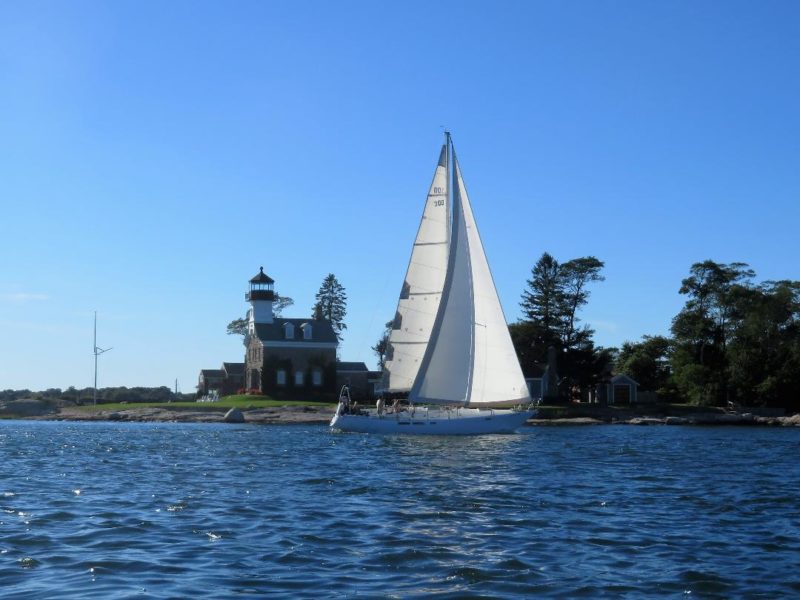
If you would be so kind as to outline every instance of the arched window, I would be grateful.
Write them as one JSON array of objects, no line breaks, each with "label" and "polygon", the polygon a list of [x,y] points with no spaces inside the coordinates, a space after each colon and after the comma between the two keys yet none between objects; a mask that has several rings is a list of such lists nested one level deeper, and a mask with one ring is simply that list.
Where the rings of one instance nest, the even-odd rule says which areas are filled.
[{"label": "arched window", "polygon": [[303,339],[306,340],[311,340],[312,338],[312,325],[308,323],[304,323],[301,325],[301,329],[303,333]]},{"label": "arched window", "polygon": [[294,339],[294,325],[291,323],[287,322],[283,324],[285,335],[285,339]]}]

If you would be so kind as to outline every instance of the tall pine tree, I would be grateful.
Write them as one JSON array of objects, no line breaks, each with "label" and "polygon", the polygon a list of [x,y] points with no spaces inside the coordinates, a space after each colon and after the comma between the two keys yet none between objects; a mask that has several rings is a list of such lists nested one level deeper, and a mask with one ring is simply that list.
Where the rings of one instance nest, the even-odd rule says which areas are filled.
[{"label": "tall pine tree", "polygon": [[346,305],[347,299],[345,288],[339,283],[334,274],[328,274],[323,281],[320,288],[315,297],[315,302],[312,312],[313,318],[318,319],[325,319],[331,322],[333,328],[338,340],[342,341],[342,332],[348,327],[344,322],[344,318],[346,314]]},{"label": "tall pine tree", "polygon": [[558,338],[561,327],[561,308],[563,304],[563,291],[560,279],[559,263],[553,256],[545,252],[533,267],[531,279],[527,281],[527,288],[523,292],[520,305],[527,321],[535,324],[551,342]]}]

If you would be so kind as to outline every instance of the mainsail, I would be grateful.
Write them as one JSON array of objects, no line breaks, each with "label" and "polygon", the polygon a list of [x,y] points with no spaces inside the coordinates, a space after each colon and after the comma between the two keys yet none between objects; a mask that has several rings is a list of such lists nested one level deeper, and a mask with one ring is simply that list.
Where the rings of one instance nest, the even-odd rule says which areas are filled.
[{"label": "mainsail", "polygon": [[421,403],[460,404],[467,406],[509,406],[529,402],[530,396],[512,342],[480,238],[457,160],[453,157],[452,222],[446,274],[442,297],[420,367],[410,393],[410,400]]},{"label": "mainsail", "polygon": [[448,176],[448,146],[446,143],[442,148],[413,248],[390,333],[384,369],[382,386],[385,392],[408,392],[412,387],[425,353],[439,306],[447,268],[449,240]]}]

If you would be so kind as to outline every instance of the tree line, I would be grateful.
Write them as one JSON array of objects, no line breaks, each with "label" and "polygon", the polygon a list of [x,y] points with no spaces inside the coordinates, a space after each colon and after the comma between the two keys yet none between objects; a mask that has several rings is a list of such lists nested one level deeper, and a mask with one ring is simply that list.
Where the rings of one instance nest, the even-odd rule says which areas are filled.
[{"label": "tree line", "polygon": [[725,264],[707,260],[692,265],[689,276],[683,280],[679,292],[687,297],[685,305],[672,321],[671,336],[645,336],[642,341],[623,344],[619,354],[618,365],[646,382],[662,395],[702,405],[720,405],[731,403],[754,406],[771,406],[800,410],[800,282],[788,280],[755,282],[755,272],[744,262]]},{"label": "tree line", "polygon": [[[159,403],[181,401],[193,401],[195,394],[175,394],[168,386],[152,387],[123,387],[107,387],[98,389],[98,402],[107,403],[114,403],[127,402],[131,403],[148,402]],[[0,391],[0,402],[4,402],[29,398],[47,401],[71,404],[91,404],[93,400],[93,388],[87,387],[79,389],[72,386],[66,389],[51,388],[41,391],[32,391],[28,389],[18,390],[7,389]]]},{"label": "tree line", "polygon": [[682,280],[679,293],[686,296],[685,306],[671,320],[670,335],[644,335],[640,341],[627,341],[619,348],[596,347],[593,340],[594,330],[580,323],[579,312],[589,301],[591,284],[602,281],[603,262],[592,256],[560,262],[545,252],[533,268],[520,302],[524,317],[509,327],[524,373],[529,375],[545,362],[549,347],[556,348],[561,396],[569,396],[572,390],[584,389],[605,381],[613,374],[624,373],[638,382],[642,390],[655,391],[662,400],[713,406],[735,404],[800,409],[800,282],[787,280],[755,282],[756,273],[745,263],[737,262],[726,264],[708,260],[691,265],[688,277]]}]

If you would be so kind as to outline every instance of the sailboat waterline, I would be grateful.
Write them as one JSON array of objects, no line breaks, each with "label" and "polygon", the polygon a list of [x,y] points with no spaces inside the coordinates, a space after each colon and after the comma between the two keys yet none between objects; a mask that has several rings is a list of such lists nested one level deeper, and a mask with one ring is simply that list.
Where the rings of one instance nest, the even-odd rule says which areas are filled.
[{"label": "sailboat waterline", "polygon": [[[330,427],[349,431],[428,433],[487,433],[512,431],[535,413],[531,408],[519,409],[532,402],[515,352],[477,227],[450,134],[446,133],[415,240],[390,333],[382,380],[382,392],[393,396],[406,395],[412,407],[407,412],[350,414],[342,400]],[[422,419],[416,416],[418,409],[413,405],[445,405],[432,417],[429,408]]]}]

